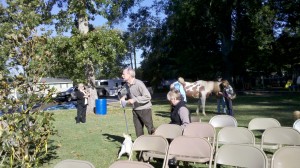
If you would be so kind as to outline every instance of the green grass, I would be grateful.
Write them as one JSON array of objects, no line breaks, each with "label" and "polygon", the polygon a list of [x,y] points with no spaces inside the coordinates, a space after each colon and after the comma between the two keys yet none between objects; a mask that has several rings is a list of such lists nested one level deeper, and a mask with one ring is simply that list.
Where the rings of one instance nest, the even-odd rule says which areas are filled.
[{"label": "green grass", "polygon": [[[117,155],[120,149],[121,144],[123,140],[122,134],[126,132],[126,127],[123,110],[117,103],[115,103],[108,106],[107,115],[103,115],[87,114],[87,123],[83,124],[75,124],[76,110],[54,111],[55,127],[58,131],[58,135],[53,137],[50,145],[52,154],[50,158],[49,157],[50,162],[43,165],[44,168],[52,168],[57,163],[65,159],[76,159],[89,161],[98,168],[107,168],[117,159]],[[278,119],[282,126],[291,126],[295,120],[293,117],[293,111],[299,110],[300,93],[275,93],[277,94],[245,95],[238,95],[236,99],[233,102],[234,114],[239,126],[246,127],[251,119],[257,117],[272,117]],[[155,97],[152,102],[154,107],[152,108],[153,114],[154,126],[156,127],[161,124],[169,122],[169,111],[170,107],[166,99],[165,93],[163,95]],[[212,97],[207,100],[206,111],[207,115],[203,116],[200,112],[200,117],[203,122],[208,122],[210,118],[216,114],[216,99]],[[126,108],[126,115],[128,122],[129,133],[132,134],[133,140],[136,138],[133,126],[131,108]],[[188,99],[188,106],[193,116],[196,116],[196,100]],[[123,155],[121,159],[124,160],[128,160],[127,156]]]}]

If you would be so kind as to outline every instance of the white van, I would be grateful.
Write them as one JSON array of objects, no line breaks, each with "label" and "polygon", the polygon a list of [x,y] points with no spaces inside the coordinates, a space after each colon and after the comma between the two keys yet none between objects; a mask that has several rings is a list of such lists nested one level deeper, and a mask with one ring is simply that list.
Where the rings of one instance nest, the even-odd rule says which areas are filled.
[{"label": "white van", "polygon": [[120,89],[125,82],[123,82],[123,79],[104,79],[100,80],[95,80],[95,85],[97,92],[98,96],[117,96],[118,94],[118,89]]}]

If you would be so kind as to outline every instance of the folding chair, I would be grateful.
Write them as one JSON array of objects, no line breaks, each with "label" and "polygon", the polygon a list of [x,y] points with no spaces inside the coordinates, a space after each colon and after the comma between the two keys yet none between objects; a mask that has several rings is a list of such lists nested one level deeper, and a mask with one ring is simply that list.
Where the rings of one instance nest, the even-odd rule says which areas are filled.
[{"label": "folding chair", "polygon": [[149,163],[149,158],[159,158],[163,159],[163,163],[162,167],[164,167],[166,163],[166,159],[167,153],[169,146],[167,139],[159,135],[142,135],[135,140],[133,144],[131,153],[129,157],[129,160],[133,160],[133,153],[139,151],[140,153],[138,160],[141,160],[143,155],[147,158]]},{"label": "folding chair", "polygon": [[273,149],[275,150],[283,146],[287,146],[285,145],[291,146],[300,145],[300,133],[296,130],[291,127],[272,127],[274,128],[269,128],[264,131],[262,135],[261,145],[261,149]]},{"label": "folding chair", "polygon": [[121,161],[117,161],[112,164],[109,168],[154,168],[151,164],[142,162],[134,161],[127,161],[123,160]]},{"label": "folding chair", "polygon": [[[260,144],[260,142],[262,134],[263,131],[269,128],[276,127],[281,127],[281,125],[278,120],[277,120],[273,118],[252,118],[248,124],[248,129],[252,131],[255,135],[256,134],[259,139],[256,143],[257,144]],[[260,145],[256,145],[258,146]]]},{"label": "folding chair", "polygon": [[297,130],[299,133],[300,131],[300,119],[298,119],[294,122],[293,127],[293,128]]},{"label": "folding chair", "polygon": [[212,144],[213,150],[215,147],[215,143],[216,133],[215,129],[211,124],[207,123],[194,122],[187,125],[186,126],[183,131],[183,136],[196,137],[205,138]]},{"label": "folding chair", "polygon": [[278,120],[277,120],[273,118],[254,118],[251,120],[250,121],[248,125],[248,129],[252,131],[255,130],[263,131],[267,129],[267,128],[276,127],[281,127],[281,125]]},{"label": "folding chair", "polygon": [[162,136],[167,139],[171,140],[178,136],[181,136],[183,131],[182,127],[176,124],[163,124],[159,126],[155,129],[154,135],[158,135]]},{"label": "folding chair", "polygon": [[221,146],[217,152],[216,153],[214,161],[214,168],[216,168],[218,164],[225,165],[241,167],[254,168],[267,168],[268,166],[268,160],[266,154],[262,150],[257,147],[253,145],[239,144],[227,144],[222,146]]},{"label": "folding chair", "polygon": [[211,168],[213,157],[213,149],[210,143],[206,139],[198,137],[179,136],[174,139],[170,144],[167,156],[167,162],[171,159],[175,159],[177,161],[193,162],[193,163],[197,162],[198,163],[207,163],[209,164],[209,168]]},{"label": "folding chair", "polygon": [[218,132],[216,144],[216,151],[217,151],[220,145],[229,144],[244,144],[255,145],[255,137],[253,133],[249,130],[247,128],[241,127],[224,127]]},{"label": "folding chair", "polygon": [[212,125],[216,128],[231,127],[237,127],[238,125],[237,121],[233,116],[227,115],[217,115],[213,117],[212,117],[209,122]]},{"label": "folding chair", "polygon": [[80,160],[76,160],[68,159],[66,160],[64,160],[55,165],[54,168],[95,168],[93,164],[87,161]]},{"label": "folding chair", "polygon": [[300,164],[300,158],[299,160],[300,152],[300,147],[298,146],[286,146],[277,150],[274,154],[272,158],[271,164],[271,168],[299,168]]}]

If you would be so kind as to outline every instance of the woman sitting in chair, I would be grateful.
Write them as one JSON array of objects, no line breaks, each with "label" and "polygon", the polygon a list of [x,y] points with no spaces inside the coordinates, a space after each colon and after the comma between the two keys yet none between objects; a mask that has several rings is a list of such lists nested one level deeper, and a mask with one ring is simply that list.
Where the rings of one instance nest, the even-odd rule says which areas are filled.
[{"label": "woman sitting in chair", "polygon": [[191,122],[191,118],[190,113],[187,107],[186,107],[185,103],[182,99],[182,97],[179,91],[175,90],[171,90],[173,91],[169,91],[167,95],[167,99],[170,101],[171,105],[171,112],[170,116],[171,120],[170,124],[176,124],[182,126],[183,128],[188,124]]}]

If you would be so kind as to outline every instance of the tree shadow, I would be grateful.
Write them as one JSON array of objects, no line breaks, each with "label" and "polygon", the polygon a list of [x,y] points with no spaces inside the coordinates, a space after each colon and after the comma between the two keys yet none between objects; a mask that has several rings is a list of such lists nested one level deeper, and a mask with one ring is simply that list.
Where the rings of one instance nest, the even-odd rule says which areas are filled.
[{"label": "tree shadow", "polygon": [[170,118],[170,113],[169,112],[161,111],[157,111],[156,110],[155,115],[158,116],[165,118]]},{"label": "tree shadow", "polygon": [[43,164],[50,163],[51,160],[54,160],[59,158],[57,154],[57,152],[56,152],[59,147],[58,145],[55,145],[55,141],[53,140],[49,140],[48,142],[48,146],[49,146],[47,150],[46,157],[42,157],[38,159],[40,159],[40,162],[43,166]]}]

